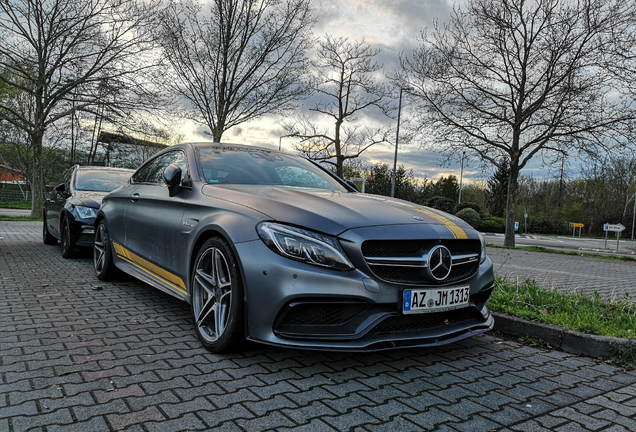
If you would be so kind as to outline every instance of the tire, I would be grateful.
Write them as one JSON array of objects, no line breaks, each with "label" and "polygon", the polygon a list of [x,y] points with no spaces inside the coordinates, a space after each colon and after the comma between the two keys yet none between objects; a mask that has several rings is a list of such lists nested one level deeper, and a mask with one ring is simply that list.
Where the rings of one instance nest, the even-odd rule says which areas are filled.
[{"label": "tire", "polygon": [[106,222],[105,220],[101,220],[95,232],[95,239],[93,249],[93,255],[94,267],[97,277],[102,281],[112,280],[119,276],[119,272],[114,263],[112,257],[112,248]]},{"label": "tire", "polygon": [[74,247],[71,240],[70,230],[70,226],[68,217],[65,217],[62,225],[61,234],[61,238],[62,256],[66,259],[73,258],[75,254]]},{"label": "tire", "polygon": [[46,217],[44,214],[43,219],[43,240],[44,244],[49,245],[56,245],[57,243],[57,239],[52,235],[49,233],[47,225]]},{"label": "tire", "polygon": [[244,293],[238,263],[229,245],[222,238],[211,238],[201,248],[198,254],[193,268],[190,293],[194,327],[198,337],[204,347],[214,353],[233,351],[239,348],[244,342],[244,307],[243,303]]}]

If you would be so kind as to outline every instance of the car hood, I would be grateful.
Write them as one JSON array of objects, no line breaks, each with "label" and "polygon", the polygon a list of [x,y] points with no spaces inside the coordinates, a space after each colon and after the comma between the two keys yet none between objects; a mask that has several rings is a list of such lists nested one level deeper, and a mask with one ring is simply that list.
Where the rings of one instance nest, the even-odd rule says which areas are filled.
[{"label": "car hood", "polygon": [[449,238],[476,238],[474,230],[461,219],[443,212],[402,200],[376,195],[292,187],[278,187],[255,185],[204,185],[202,191],[205,195],[237,203],[262,213],[278,222],[300,226],[337,236],[345,231],[355,228],[392,225],[418,224],[437,225],[445,227],[441,232],[447,232]]},{"label": "car hood", "polygon": [[74,199],[76,201],[76,205],[81,205],[89,207],[98,208],[100,207],[103,199],[109,192],[85,191],[79,191],[75,190]]}]

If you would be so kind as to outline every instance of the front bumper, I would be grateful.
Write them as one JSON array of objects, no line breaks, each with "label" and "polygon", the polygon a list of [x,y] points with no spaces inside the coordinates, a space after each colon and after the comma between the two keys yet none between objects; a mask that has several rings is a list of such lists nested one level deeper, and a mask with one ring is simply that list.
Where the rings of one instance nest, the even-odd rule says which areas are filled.
[{"label": "front bumper", "polygon": [[234,245],[242,265],[247,311],[247,337],[251,340],[279,346],[338,351],[372,351],[402,347],[434,346],[454,342],[492,329],[495,321],[485,303],[492,289],[494,280],[491,261],[488,257],[479,267],[478,273],[456,285],[470,286],[469,306],[454,311],[403,315],[400,309],[405,286],[381,281],[359,269],[342,272],[301,263],[283,257],[273,252],[259,240]]}]

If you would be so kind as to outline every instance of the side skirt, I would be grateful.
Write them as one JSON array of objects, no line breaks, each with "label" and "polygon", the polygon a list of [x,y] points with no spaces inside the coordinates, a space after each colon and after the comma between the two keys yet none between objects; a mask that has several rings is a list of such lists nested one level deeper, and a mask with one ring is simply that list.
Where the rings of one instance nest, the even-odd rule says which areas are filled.
[{"label": "side skirt", "polygon": [[185,302],[189,302],[189,297],[185,288],[182,282],[178,285],[153,271],[158,270],[164,275],[168,275],[172,280],[176,279],[181,282],[181,279],[160,268],[153,264],[149,263],[150,265],[144,266],[147,262],[143,259],[139,260],[133,260],[134,255],[117,243],[113,242],[115,251],[113,258],[114,263],[119,269],[132,276],[156,288]]}]

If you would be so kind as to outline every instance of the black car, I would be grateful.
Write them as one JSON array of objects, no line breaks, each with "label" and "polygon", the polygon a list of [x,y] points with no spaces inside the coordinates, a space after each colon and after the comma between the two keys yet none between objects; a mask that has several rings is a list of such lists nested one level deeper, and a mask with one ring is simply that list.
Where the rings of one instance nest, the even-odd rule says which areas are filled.
[{"label": "black car", "polygon": [[163,291],[191,304],[194,328],[203,345],[214,353],[234,349],[244,338],[273,345],[324,350],[369,351],[402,347],[433,346],[452,342],[492,329],[495,320],[485,304],[493,288],[494,277],[491,261],[486,255],[484,238],[461,219],[439,211],[397,199],[362,193],[310,160],[256,147],[224,144],[198,143],[168,147],[141,166],[124,186],[106,196],[97,217],[94,250],[95,271],[100,279],[109,279],[122,270]]},{"label": "black car", "polygon": [[58,239],[62,241],[62,257],[68,258],[81,246],[92,246],[94,239],[94,222],[102,200],[105,195],[124,184],[135,171],[130,169],[75,165],[67,171],[59,183],[53,190],[45,202],[43,218],[43,243],[52,245],[57,244]]}]

